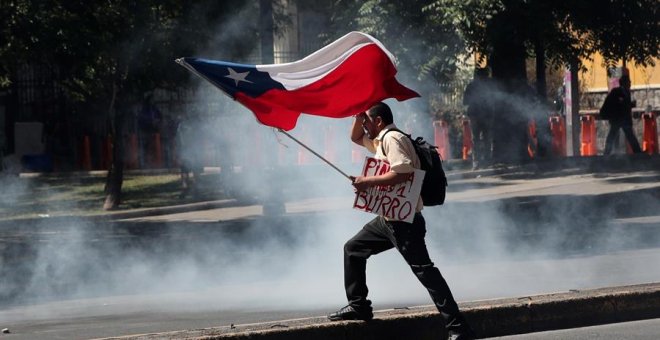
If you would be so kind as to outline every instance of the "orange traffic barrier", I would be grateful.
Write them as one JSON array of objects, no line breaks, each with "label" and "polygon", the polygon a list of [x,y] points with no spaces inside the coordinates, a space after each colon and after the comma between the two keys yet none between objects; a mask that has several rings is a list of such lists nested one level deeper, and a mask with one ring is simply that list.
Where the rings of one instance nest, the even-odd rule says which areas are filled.
[{"label": "orange traffic barrier", "polygon": [[128,157],[126,166],[130,169],[134,169],[138,168],[138,141],[137,136],[134,132],[129,135],[128,142]]},{"label": "orange traffic barrier", "polygon": [[537,154],[538,150],[538,143],[537,132],[536,121],[532,119],[528,122],[528,133],[529,139],[527,148],[528,154],[530,158],[534,158]]},{"label": "orange traffic barrier", "polygon": [[560,157],[566,157],[566,133],[565,124],[564,120],[562,116],[557,115],[549,117],[549,121],[552,139],[552,145],[551,150],[553,156]]},{"label": "orange traffic barrier", "polygon": [[657,119],[656,121],[657,116],[655,112],[647,112],[642,115],[643,125],[643,152],[651,155],[659,152],[658,140]]},{"label": "orange traffic barrier", "polygon": [[443,160],[447,160],[450,154],[449,133],[449,127],[446,121],[439,120],[433,122],[434,132],[434,142],[437,147],[438,152]]},{"label": "orange traffic barrier", "polygon": [[596,126],[595,115],[584,115],[580,117],[581,125],[581,146],[580,150],[581,156],[593,156],[597,155],[597,147]]},{"label": "orange traffic barrier", "polygon": [[473,145],[472,134],[470,122],[469,118],[464,118],[462,122],[463,128],[463,136],[462,159],[467,160],[472,153]]},{"label": "orange traffic barrier", "polygon": [[81,168],[88,171],[92,170],[91,153],[90,140],[89,136],[85,135],[87,136],[83,136],[82,144],[81,157]]}]

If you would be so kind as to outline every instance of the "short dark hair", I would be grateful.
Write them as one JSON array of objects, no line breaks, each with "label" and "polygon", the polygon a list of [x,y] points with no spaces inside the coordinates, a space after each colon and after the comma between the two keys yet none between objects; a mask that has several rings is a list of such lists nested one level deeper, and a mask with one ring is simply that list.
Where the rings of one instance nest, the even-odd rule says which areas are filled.
[{"label": "short dark hair", "polygon": [[393,123],[393,117],[392,112],[389,106],[383,102],[379,102],[371,107],[368,111],[369,116],[373,118],[376,117],[381,117],[384,124],[388,125]]}]

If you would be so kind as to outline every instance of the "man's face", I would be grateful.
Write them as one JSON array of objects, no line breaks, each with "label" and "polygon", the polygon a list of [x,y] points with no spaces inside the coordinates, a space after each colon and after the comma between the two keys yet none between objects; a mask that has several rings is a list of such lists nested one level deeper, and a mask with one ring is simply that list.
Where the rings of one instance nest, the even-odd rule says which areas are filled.
[{"label": "man's face", "polygon": [[380,132],[379,125],[380,121],[381,123],[381,118],[379,117],[374,117],[370,116],[368,110],[366,116],[365,114],[365,119],[363,122],[362,126],[364,130],[367,134],[370,139],[374,139],[378,134]]}]

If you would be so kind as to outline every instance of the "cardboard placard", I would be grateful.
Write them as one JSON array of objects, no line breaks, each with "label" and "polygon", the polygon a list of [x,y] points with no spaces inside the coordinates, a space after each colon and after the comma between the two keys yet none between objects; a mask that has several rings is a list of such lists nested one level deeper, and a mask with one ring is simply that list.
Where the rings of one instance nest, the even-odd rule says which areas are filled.
[{"label": "cardboard placard", "polygon": [[[416,169],[410,176],[408,180],[399,184],[390,186],[375,186],[370,188],[366,191],[357,193],[354,201],[353,208],[359,210],[372,213],[383,216],[390,220],[402,221],[410,223],[413,221],[417,204],[420,196],[421,188],[424,176],[424,171]],[[370,157],[366,157],[361,176],[375,176],[384,174],[390,171],[390,164],[385,160],[381,160]]]}]

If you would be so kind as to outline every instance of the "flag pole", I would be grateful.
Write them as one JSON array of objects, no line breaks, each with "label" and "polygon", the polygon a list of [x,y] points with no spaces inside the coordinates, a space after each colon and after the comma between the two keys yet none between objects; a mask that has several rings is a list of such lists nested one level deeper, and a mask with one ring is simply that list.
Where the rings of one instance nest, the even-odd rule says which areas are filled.
[{"label": "flag pole", "polygon": [[306,149],[322,160],[329,165],[348,179],[352,181],[351,177],[341,170],[336,166],[316,152],[298,140],[288,133],[282,129],[278,129],[279,132],[285,135],[294,141],[298,144]]}]

